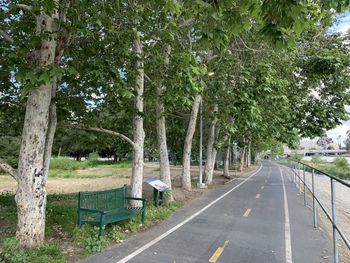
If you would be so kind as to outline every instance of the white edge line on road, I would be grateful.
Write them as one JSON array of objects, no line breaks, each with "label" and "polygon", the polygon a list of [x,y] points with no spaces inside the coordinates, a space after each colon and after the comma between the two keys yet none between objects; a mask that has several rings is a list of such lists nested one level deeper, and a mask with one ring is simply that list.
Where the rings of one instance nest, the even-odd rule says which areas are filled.
[{"label": "white edge line on road", "polygon": [[132,253],[120,260],[115,263],[125,263],[127,262],[141,253],[152,246],[172,233],[203,212],[216,203],[236,189],[246,182],[252,177],[258,173],[262,168],[262,165],[260,165],[259,169],[248,177],[243,181],[224,194],[219,197],[200,210],[183,221],[156,238],[151,241],[138,249]]},{"label": "white edge line on road", "polygon": [[290,228],[289,213],[288,203],[287,196],[284,181],[283,175],[280,166],[278,166],[279,168],[280,174],[282,181],[283,190],[284,196],[284,204],[285,224],[285,249],[286,263],[292,263],[292,257],[291,238]]}]

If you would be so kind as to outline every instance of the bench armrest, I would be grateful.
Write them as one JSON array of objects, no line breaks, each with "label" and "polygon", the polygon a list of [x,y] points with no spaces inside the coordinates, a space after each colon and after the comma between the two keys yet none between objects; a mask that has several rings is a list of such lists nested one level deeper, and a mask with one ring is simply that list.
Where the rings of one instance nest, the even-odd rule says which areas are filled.
[{"label": "bench armrest", "polygon": [[143,209],[145,206],[146,202],[147,202],[145,198],[141,198],[131,197],[125,197],[126,200],[129,200],[142,201],[142,203]]},{"label": "bench armrest", "polygon": [[79,208],[79,211],[83,211],[96,213],[100,213],[104,214],[105,212],[106,211],[96,209],[86,208]]}]

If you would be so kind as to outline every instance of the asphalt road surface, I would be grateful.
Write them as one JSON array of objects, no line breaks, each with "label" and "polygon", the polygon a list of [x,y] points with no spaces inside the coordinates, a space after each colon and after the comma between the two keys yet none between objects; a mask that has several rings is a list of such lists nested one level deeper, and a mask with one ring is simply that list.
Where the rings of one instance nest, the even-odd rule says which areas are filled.
[{"label": "asphalt road surface", "polygon": [[84,263],[122,263],[126,262],[135,263],[189,263],[197,262],[226,263],[230,262],[245,263],[273,263],[278,262],[293,263],[333,262],[331,244],[326,234],[320,229],[313,228],[312,209],[303,205],[303,199],[288,176],[282,173],[281,169],[275,164],[264,160],[258,171],[243,178],[237,180],[219,189],[214,190],[204,197],[194,201],[174,214],[174,216],[148,231],[136,235],[123,243],[104,252],[86,259]]}]

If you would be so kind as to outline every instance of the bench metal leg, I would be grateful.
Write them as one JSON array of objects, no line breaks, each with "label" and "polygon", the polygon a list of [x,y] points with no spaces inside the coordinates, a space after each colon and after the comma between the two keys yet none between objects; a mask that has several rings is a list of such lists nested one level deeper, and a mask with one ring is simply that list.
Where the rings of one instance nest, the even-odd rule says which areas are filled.
[{"label": "bench metal leg", "polygon": [[79,211],[76,213],[78,214],[77,217],[77,225],[80,227],[82,225],[81,218],[81,212]]},{"label": "bench metal leg", "polygon": [[141,215],[141,220],[142,224],[144,224],[145,218],[145,211],[143,211]]},{"label": "bench metal leg", "polygon": [[104,236],[105,225],[100,225],[99,232],[99,237]]}]

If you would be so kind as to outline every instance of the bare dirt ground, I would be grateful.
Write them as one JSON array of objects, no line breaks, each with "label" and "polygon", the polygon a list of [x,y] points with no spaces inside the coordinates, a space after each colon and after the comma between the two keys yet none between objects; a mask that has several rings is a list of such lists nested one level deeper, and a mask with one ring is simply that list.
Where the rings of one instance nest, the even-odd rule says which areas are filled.
[{"label": "bare dirt ground", "polygon": [[[336,183],[336,197],[337,219],[337,223],[340,228],[348,239],[350,238],[350,189],[347,187],[339,183]],[[315,190],[316,196],[320,201],[330,215],[332,215],[331,211],[331,200],[330,179],[323,175],[315,175]],[[338,240],[338,244],[340,252],[340,262],[346,263],[350,262],[350,253],[345,244],[339,236]],[[320,218],[322,222],[322,226],[326,228],[326,230],[331,240],[332,236],[332,226],[324,213],[319,206],[317,206],[319,218]],[[306,181],[309,188],[311,189],[312,181],[312,177],[311,173],[306,173]],[[302,171],[299,172],[302,174]]]}]

